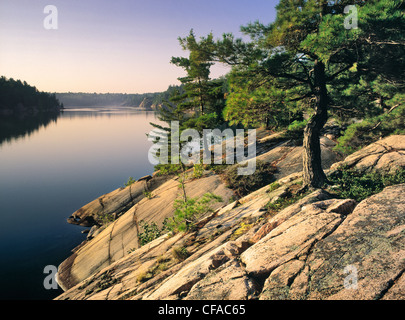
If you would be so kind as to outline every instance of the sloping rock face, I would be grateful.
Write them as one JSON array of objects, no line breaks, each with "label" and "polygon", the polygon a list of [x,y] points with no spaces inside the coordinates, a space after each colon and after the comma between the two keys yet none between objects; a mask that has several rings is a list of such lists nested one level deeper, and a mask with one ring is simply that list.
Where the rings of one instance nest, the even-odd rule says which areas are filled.
[{"label": "sloping rock face", "polygon": [[166,177],[154,177],[153,179],[149,176],[140,179],[133,184],[125,188],[120,188],[115,190],[96,199],[73,213],[71,217],[68,218],[68,223],[74,224],[86,227],[89,227],[97,224],[101,220],[110,218],[115,220],[120,216],[145,197],[144,192],[156,189],[169,179]]},{"label": "sloping rock face", "polygon": [[[202,279],[206,274],[228,260],[237,256],[249,247],[249,239],[240,238],[236,244],[232,244],[224,251],[229,255],[224,257],[224,252],[216,256],[214,250],[221,250],[221,246],[229,242],[232,235],[239,228],[242,221],[248,220],[257,221],[267,213],[263,209],[269,200],[279,195],[280,190],[275,190],[269,193],[267,186],[244,198],[218,209],[210,216],[197,223],[198,229],[190,234],[179,234],[172,238],[166,236],[158,239],[129,253],[119,260],[109,263],[108,258],[108,244],[104,238],[109,239],[107,230],[106,235],[100,234],[90,241],[86,243],[84,251],[78,255],[73,255],[59,267],[58,282],[69,284],[68,290],[58,298],[63,299],[91,299],[106,296],[110,299],[131,298],[141,298],[159,287],[167,278],[176,276],[180,269],[189,265],[198,259],[202,258],[195,266],[199,268],[204,266],[203,261],[208,261],[206,269],[200,269],[195,274],[197,278],[185,277],[184,283],[180,281],[179,287],[172,290],[163,290],[165,298],[178,294],[178,290],[186,288]],[[155,268],[164,264],[166,269],[147,281],[139,280],[140,275],[146,274]],[[186,248],[189,256],[185,261],[178,261],[173,257],[173,248]],[[104,258],[98,261],[103,263],[100,267],[96,267],[92,270],[87,270],[93,265],[92,250],[103,252],[95,256]],[[314,202],[329,197],[325,192],[319,191],[308,197],[308,202]],[[296,176],[280,181],[281,189],[285,188],[294,183]],[[111,281],[111,286],[104,285],[101,279],[106,273],[115,281]],[[264,222],[252,228],[248,233],[252,236]],[[79,271],[83,272],[80,280],[74,277]],[[205,182],[213,188],[212,178]],[[199,178],[197,186],[205,188]],[[115,223],[121,223],[120,220],[125,219],[125,214]],[[148,203],[153,200],[146,199],[141,201]],[[178,188],[173,186],[172,190],[177,192]],[[104,240],[105,246],[99,246]],[[60,276],[66,276],[62,282]],[[118,252],[124,253],[122,247]],[[165,207],[170,208],[165,201]],[[132,232],[136,234],[136,227]],[[68,283],[71,279],[76,281]],[[157,189],[154,193],[159,194]],[[122,238],[116,236],[117,240]],[[218,194],[218,190],[213,193]],[[90,261],[85,261],[88,257]],[[162,263],[162,259],[167,262]],[[88,274],[87,278],[84,273]]]},{"label": "sloping rock face", "polygon": [[[227,200],[217,204],[213,212],[196,223],[196,229],[189,233],[163,236],[140,248],[136,238],[138,230],[135,221],[142,219],[161,222],[164,216],[172,214],[172,203],[179,195],[178,181],[172,179],[154,190],[155,198],[141,200],[95,237],[80,248],[60,267],[59,276],[66,275],[67,291],[57,299],[126,299],[141,300],[172,299],[201,300],[230,299],[234,300],[255,299],[405,299],[405,184],[392,186],[358,204],[353,199],[335,199],[333,195],[323,190],[316,190],[290,205],[276,212],[268,211],[268,205],[286,197],[290,191],[298,189],[302,174],[297,172],[278,180],[276,186],[267,186],[229,204],[230,193],[215,174],[186,183],[187,194],[191,197],[201,196],[209,190]],[[402,154],[403,137],[392,136],[376,143],[385,146],[384,151],[377,145],[371,145],[369,150],[381,152],[381,157],[395,153]],[[379,165],[379,161],[369,162],[371,166],[361,166],[365,171],[385,168],[390,172],[390,167],[403,162],[395,156],[388,166]],[[369,156],[360,154],[348,159],[353,167]],[[179,252],[187,253],[179,256]]]},{"label": "sloping rock face", "polygon": [[[383,299],[404,299],[405,243],[405,184],[396,186],[388,187],[382,192],[360,203],[353,212],[342,223],[335,223],[321,239],[317,240],[305,249],[279,264],[271,263],[275,267],[266,279],[260,299],[364,299],[368,300]],[[252,255],[263,251],[263,247],[271,245],[273,234],[266,238],[258,246],[245,253],[245,259],[252,259]],[[257,266],[247,266],[247,270],[255,271],[260,270]],[[331,218],[327,220],[337,221],[339,217]],[[269,266],[264,267],[269,270]]]},{"label": "sloping rock face", "polygon": [[213,272],[209,273],[209,275],[192,287],[192,288],[184,300],[247,300],[255,296],[259,288],[255,281],[249,278],[241,263],[235,259],[226,263]]},{"label": "sloping rock face", "polygon": [[[288,141],[280,144],[271,150],[259,155],[257,159],[273,165],[277,167],[277,171],[275,174],[275,179],[280,179],[296,172],[301,172],[303,169],[303,163],[302,159],[303,155],[303,146],[296,146]],[[320,137],[322,160],[322,166],[324,170],[329,169],[333,163],[342,160],[340,155],[333,151],[336,143],[325,137]]]},{"label": "sloping rock face", "polygon": [[[179,234],[174,237],[164,236],[136,250],[112,264],[100,269],[84,281],[76,284],[62,295],[58,299],[130,299],[177,299],[181,296],[186,296],[193,286],[203,280],[210,273],[228,262],[232,265],[234,270],[244,273],[243,281],[247,279],[247,273],[243,271],[243,265],[234,261],[252,244],[250,240],[267,220],[262,218],[266,215],[265,205],[269,200],[279,195],[280,190],[275,190],[269,193],[267,186],[250,195],[218,210],[201,223],[197,223],[199,229],[190,234]],[[297,204],[282,211],[279,218],[270,220],[280,222],[297,213],[306,204],[328,199],[329,195],[320,189],[304,198]],[[242,291],[226,296],[230,299],[243,296],[251,297],[258,292],[258,286],[254,279],[250,279]],[[189,254],[188,258],[183,262],[176,261],[173,257],[173,248],[186,248]],[[259,222],[239,238],[234,236],[243,221]],[[188,299],[195,297],[207,297],[211,284],[207,281],[206,288],[199,290],[195,289],[193,294]],[[140,280],[140,275],[148,273],[160,268],[165,263],[164,270],[146,281]],[[239,277],[235,278],[225,270],[220,269],[218,277],[231,280],[240,281]],[[286,178],[281,184],[280,189],[286,188],[296,181]],[[106,277],[109,281],[105,282]]]},{"label": "sloping rock face", "polygon": [[[136,250],[131,254],[102,270],[63,294],[58,299],[237,299],[400,299],[404,299],[405,243],[405,184],[390,187],[358,204],[349,199],[332,199],[324,191],[316,191],[273,217],[266,219],[235,240],[231,240],[238,226],[230,228],[215,239],[200,244],[196,241],[198,232],[193,234],[179,234],[171,238],[166,236]],[[139,275],[146,270],[156,270],[160,262],[170,260],[171,248],[180,246],[187,247],[191,255],[183,262],[173,263],[161,272],[145,282],[139,280]],[[213,221],[222,215],[233,215],[235,210],[241,210],[238,206],[213,217]],[[249,207],[256,198],[244,203]],[[251,241],[260,234],[259,240]]]},{"label": "sloping rock face", "polygon": [[[148,176],[138,180],[133,184],[125,188],[120,188],[98,198],[76,211],[68,218],[69,223],[87,227],[93,227],[88,236],[88,240],[73,250],[73,255],[59,265],[58,279],[60,286],[65,290],[74,286],[91,275],[112,264],[130,251],[139,248],[138,238],[141,221],[157,223],[160,227],[165,218],[171,217],[174,211],[173,204],[181,195],[178,178],[170,177]],[[285,141],[281,134],[268,135],[267,131],[259,131],[257,139],[259,159],[269,163],[279,163],[279,169],[276,174],[277,178],[285,177],[302,169],[302,147],[296,147]],[[260,216],[263,212],[259,212],[268,201],[267,197],[258,197],[246,207],[242,207],[237,210],[233,210],[231,216],[221,215],[201,230],[197,237],[198,242],[212,236],[212,230],[216,233],[225,232],[244,218]],[[233,192],[225,186],[217,175],[211,174],[197,180],[189,180],[186,185],[187,198],[199,198],[204,194],[210,192],[223,198],[223,203],[214,204],[213,210],[227,203],[229,199],[233,196]],[[334,145],[329,139],[321,138],[327,142],[322,143],[326,167],[330,167],[328,161],[336,161],[336,155],[330,150]],[[145,195],[149,193],[153,195],[150,200]]]},{"label": "sloping rock face", "polygon": [[[274,174],[275,179],[277,180],[303,170],[303,163],[302,159],[303,155],[303,146],[299,146],[291,140],[287,139],[283,136],[284,132],[271,133],[267,130],[261,129],[256,130],[256,160],[271,164],[277,168],[277,170]],[[342,160],[342,156],[333,150],[337,143],[324,136],[320,136],[320,140],[322,159],[322,166],[325,171],[330,168],[332,164]],[[230,140],[225,140],[222,144],[222,159],[214,158],[215,161],[225,160],[224,157],[226,150],[227,143],[233,140],[233,138]],[[249,146],[247,139],[246,138],[245,144],[246,150]]]},{"label": "sloping rock face", "polygon": [[393,135],[376,142],[356,152],[349,156],[343,161],[335,163],[331,167],[331,171],[335,170],[339,167],[343,165],[351,168],[355,168],[366,172],[374,170],[378,170],[383,172],[392,173],[399,168],[405,167],[405,136],[401,135]]},{"label": "sloping rock face", "polygon": [[[144,221],[148,223],[153,222],[161,226],[165,218],[171,217],[174,211],[173,202],[181,196],[182,191],[179,187],[179,182],[177,178],[173,178],[153,190],[153,195],[151,199],[138,195],[138,203],[131,195],[131,190],[143,190],[146,181],[137,182],[134,188],[129,187],[122,190],[103,197],[103,199],[110,197],[114,199],[113,204],[105,205],[98,210],[93,211],[89,208],[98,208],[97,204],[92,203],[82,210],[83,215],[80,216],[82,220],[90,216],[99,215],[110,207],[116,208],[116,203],[126,203],[125,209],[129,204],[133,204],[115,220],[106,226],[92,239],[85,242],[73,251],[73,255],[63,262],[58,269],[58,283],[64,289],[69,289],[96,272],[110,265],[121,258],[127,255],[129,251],[139,248],[138,236],[141,231],[140,221]],[[212,174],[197,180],[190,180],[185,183],[185,191],[188,198],[200,198],[206,193],[210,192],[222,198],[223,202],[213,203],[212,207],[214,210],[226,204],[233,194],[216,175]]]},{"label": "sloping rock face", "polygon": [[341,223],[343,219],[342,215],[331,211],[334,206],[339,205],[342,200],[332,199],[331,200],[323,201],[301,207],[299,212],[281,224],[253,246],[241,255],[241,260],[245,265],[247,272],[257,277],[263,277],[268,275],[274,270],[288,261],[296,258],[307,253],[313,245],[335,230]]}]

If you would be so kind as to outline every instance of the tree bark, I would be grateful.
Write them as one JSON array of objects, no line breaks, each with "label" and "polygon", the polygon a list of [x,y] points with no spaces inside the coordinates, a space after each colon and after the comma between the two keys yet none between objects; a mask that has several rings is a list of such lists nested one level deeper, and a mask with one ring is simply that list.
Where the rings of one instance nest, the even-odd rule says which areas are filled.
[{"label": "tree bark", "polygon": [[328,180],[323,170],[322,165],[320,141],[320,133],[328,119],[328,95],[326,85],[325,66],[320,60],[315,60],[314,69],[315,113],[310,119],[304,131],[304,137],[303,144],[304,148],[303,157],[303,187],[322,188]]}]

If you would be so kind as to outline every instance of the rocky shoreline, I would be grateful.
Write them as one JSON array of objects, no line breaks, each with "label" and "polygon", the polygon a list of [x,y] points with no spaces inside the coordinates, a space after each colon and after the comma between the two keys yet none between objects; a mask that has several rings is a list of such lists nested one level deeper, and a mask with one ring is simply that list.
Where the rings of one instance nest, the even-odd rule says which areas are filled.
[{"label": "rocky shoreline", "polygon": [[[173,234],[167,233],[145,245],[140,245],[138,235],[142,232],[141,221],[162,225],[165,219],[173,215],[173,203],[181,195],[178,176],[147,176],[125,188],[120,188],[95,200],[72,214],[68,222],[92,228],[85,242],[73,250],[73,254],[59,266],[57,280],[65,292],[55,299],[94,299],[98,300],[139,299],[233,300],[258,299],[404,299],[405,241],[404,183],[389,187],[359,203],[351,199],[338,199],[325,190],[317,190],[269,214],[269,204],[277,204],[300,185],[302,165],[301,161],[302,147],[263,131],[258,134],[258,159],[276,166],[275,182],[237,200],[220,175],[207,170],[198,180],[191,176],[184,182],[184,190],[189,198],[198,198],[209,192],[220,196],[222,201],[212,204],[212,211],[200,219],[192,231]],[[368,172],[375,170],[386,172],[405,167],[405,136],[390,136],[355,153],[344,160],[332,150],[335,144],[327,137],[321,138],[324,168],[332,172],[343,165]],[[345,281],[351,269],[356,271],[356,290],[348,290]],[[148,197],[146,191],[154,196]]]}]

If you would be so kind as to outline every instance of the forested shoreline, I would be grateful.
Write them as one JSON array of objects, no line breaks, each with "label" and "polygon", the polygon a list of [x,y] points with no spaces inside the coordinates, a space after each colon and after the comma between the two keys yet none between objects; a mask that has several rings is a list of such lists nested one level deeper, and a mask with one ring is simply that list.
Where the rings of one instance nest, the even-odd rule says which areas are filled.
[{"label": "forested shoreline", "polygon": [[116,93],[95,93],[73,92],[56,93],[56,97],[63,103],[65,107],[70,107],[111,106],[133,107],[148,110],[152,110],[163,104],[165,100],[167,100],[172,91],[179,88],[179,86],[170,86],[167,90],[163,92],[146,93],[138,94]]},{"label": "forested shoreline", "polygon": [[63,104],[56,98],[55,94],[40,91],[34,86],[29,85],[26,81],[16,80],[12,78],[8,79],[2,75],[0,78],[0,116],[5,117],[9,116],[26,117],[36,115],[40,113],[57,114],[63,108]]}]

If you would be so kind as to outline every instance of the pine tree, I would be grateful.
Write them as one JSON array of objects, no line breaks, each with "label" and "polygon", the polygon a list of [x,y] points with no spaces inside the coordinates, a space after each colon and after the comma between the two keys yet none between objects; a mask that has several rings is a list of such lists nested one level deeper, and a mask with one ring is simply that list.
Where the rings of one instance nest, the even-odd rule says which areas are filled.
[{"label": "pine tree", "polygon": [[[303,179],[305,187],[322,187],[327,181],[321,162],[320,133],[327,121],[330,112],[340,112],[344,116],[349,110],[356,114],[379,112],[373,100],[379,92],[384,100],[401,99],[403,91],[404,57],[404,27],[403,2],[392,0],[349,1],[341,0],[332,1],[322,0],[281,0],[277,8],[277,17],[274,23],[266,26],[256,22],[241,28],[252,40],[250,45],[234,40],[232,35],[224,35],[223,39],[217,42],[217,60],[235,65],[234,70],[242,70],[242,75],[254,83],[255,88],[267,86],[270,108],[277,107],[280,99],[271,99],[284,92],[281,103],[285,106],[284,111],[299,110],[310,112],[311,116],[304,131]],[[350,16],[344,10],[348,4],[358,12],[352,16],[356,21],[347,23]],[[246,116],[241,109],[236,111],[236,119]],[[236,106],[231,106],[227,111],[228,117],[234,116],[233,112]],[[349,102],[354,96],[361,105],[356,106]],[[372,95],[367,86],[372,87]],[[339,92],[336,88],[345,89]]]},{"label": "pine tree", "polygon": [[178,79],[183,84],[185,91],[184,99],[180,107],[184,110],[192,110],[199,113],[200,115],[204,115],[207,111],[207,105],[209,102],[209,88],[208,83],[210,79],[210,68],[213,64],[211,61],[211,53],[213,49],[213,38],[212,33],[205,38],[201,38],[198,43],[193,30],[191,30],[189,35],[184,38],[179,37],[179,41],[182,49],[189,52],[189,58],[179,57],[172,57],[171,63],[182,68],[186,71],[186,76]]}]

